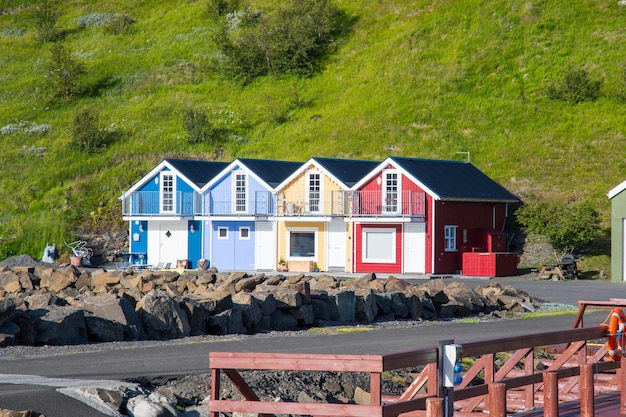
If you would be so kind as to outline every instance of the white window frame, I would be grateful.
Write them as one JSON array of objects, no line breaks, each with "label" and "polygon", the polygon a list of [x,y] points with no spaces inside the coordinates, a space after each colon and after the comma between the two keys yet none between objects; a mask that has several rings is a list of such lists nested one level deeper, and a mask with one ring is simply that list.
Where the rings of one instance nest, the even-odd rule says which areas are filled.
[{"label": "white window frame", "polygon": [[160,172],[160,185],[159,189],[160,193],[160,205],[161,213],[174,213],[176,205],[176,178],[173,172],[170,171]]},{"label": "white window frame", "polygon": [[[229,235],[228,231],[228,227],[224,226],[218,226],[217,229],[217,239],[220,240],[228,240],[229,237],[227,236]],[[225,230],[225,236],[222,236],[221,233],[222,230]]]},{"label": "white window frame", "polygon": [[[248,226],[242,226],[240,227],[239,228],[239,239],[242,240],[250,240],[251,237],[250,236],[251,228]],[[242,233],[244,231],[242,230],[247,230],[247,236],[244,237]]]},{"label": "white window frame", "polygon": [[[401,173],[395,169],[388,169],[383,171],[382,175],[383,179],[382,186],[382,214],[396,214],[400,212],[401,206],[401,197],[402,193],[401,180]],[[388,177],[395,174],[395,198],[393,204],[389,205],[389,199],[394,197],[388,197],[393,193],[389,191],[389,184],[392,180]]]},{"label": "white window frame", "polygon": [[[307,212],[314,213],[318,213],[322,212],[323,202],[323,177],[320,171],[308,171],[306,178],[306,202]],[[312,200],[311,196],[316,192],[311,190],[311,181],[314,176],[316,176],[319,182],[318,187],[318,194],[316,206],[312,206]]]},{"label": "white window frame", "polygon": [[[364,227],[361,232],[362,244],[362,263],[382,263],[393,264],[397,263],[396,243],[397,237],[397,228],[368,228]],[[391,233],[392,242],[391,243],[391,258],[369,258],[367,254],[367,244],[368,242],[367,235],[371,233]]]},{"label": "white window frame", "polygon": [[[248,213],[248,175],[245,173],[237,172],[233,174],[233,212],[238,213]],[[238,179],[242,177],[243,183],[243,191],[240,196]],[[242,204],[239,202],[242,201]]]},{"label": "white window frame", "polygon": [[[318,228],[288,228],[286,235],[286,248],[287,260],[300,261],[317,261],[318,257],[318,240],[319,232]],[[314,247],[313,245],[314,255],[312,256],[291,256],[291,233],[314,233]]]},{"label": "white window frame", "polygon": [[457,252],[457,236],[458,226],[454,225],[445,225],[444,228],[444,252]]}]

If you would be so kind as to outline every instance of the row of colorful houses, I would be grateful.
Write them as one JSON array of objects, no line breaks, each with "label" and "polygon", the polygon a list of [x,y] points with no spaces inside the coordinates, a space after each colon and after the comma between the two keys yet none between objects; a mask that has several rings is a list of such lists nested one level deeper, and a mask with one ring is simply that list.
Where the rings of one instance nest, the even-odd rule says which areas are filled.
[{"label": "row of colorful houses", "polygon": [[248,159],[240,158],[230,163],[210,161],[165,159],[121,195],[123,218],[129,222],[130,244],[129,256],[142,263],[175,265],[180,260],[187,260],[189,267],[196,268],[199,260],[204,259],[220,270],[259,271],[276,270],[279,260],[286,260],[290,270],[393,273],[454,273],[462,271],[464,252],[506,252],[506,242],[500,239],[511,204],[518,203],[518,198],[467,162],[390,157],[382,162],[315,157],[305,162]]}]

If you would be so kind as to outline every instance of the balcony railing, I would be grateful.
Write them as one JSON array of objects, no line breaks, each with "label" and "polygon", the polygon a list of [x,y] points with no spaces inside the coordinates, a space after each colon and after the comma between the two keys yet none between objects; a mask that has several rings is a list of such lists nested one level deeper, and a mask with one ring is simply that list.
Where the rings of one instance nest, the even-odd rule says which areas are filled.
[{"label": "balcony railing", "polygon": [[210,199],[210,209],[208,214],[215,215],[241,215],[266,216],[275,215],[275,202],[270,191],[256,191],[240,198],[236,199],[231,195],[227,195],[216,193],[211,193],[209,197]]},{"label": "balcony railing", "polygon": [[200,214],[202,213],[202,201],[196,192],[176,192],[171,207],[162,207],[161,203],[160,192],[156,191],[140,191],[131,194],[123,199],[122,204],[122,211],[124,216],[139,215],[186,216]]},{"label": "balcony railing", "polygon": [[383,216],[406,217],[425,217],[425,193],[416,191],[402,191],[393,196],[387,196],[385,199],[380,191],[345,191],[341,190],[307,196],[290,193],[279,193],[278,198],[277,216],[317,216],[324,215],[354,217],[379,217]]}]

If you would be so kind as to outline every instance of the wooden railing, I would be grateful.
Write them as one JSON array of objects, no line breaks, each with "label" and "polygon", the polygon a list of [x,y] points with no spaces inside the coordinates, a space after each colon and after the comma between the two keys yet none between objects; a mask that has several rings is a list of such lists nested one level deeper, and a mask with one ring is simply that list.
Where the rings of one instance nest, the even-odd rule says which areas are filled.
[{"label": "wooden railing", "polygon": [[[438,365],[441,361],[438,346],[411,351],[379,355],[337,355],[315,354],[210,352],[209,359],[212,375],[211,398],[208,405],[212,417],[217,417],[219,412],[257,413],[262,416],[281,414],[322,416],[386,417],[399,415],[437,417],[443,416],[442,395]],[[530,410],[537,406],[536,399],[540,390],[547,399],[541,401],[545,408],[545,416],[558,417],[558,395],[567,395],[577,384],[593,394],[594,374],[617,372],[615,387],[621,387],[621,412],[626,414],[626,380],[626,358],[622,363],[605,361],[606,348],[590,350],[586,341],[602,339],[608,335],[606,325],[588,328],[578,328],[471,342],[462,344],[463,357],[473,360],[472,366],[464,372],[462,382],[447,394],[446,407],[458,410],[455,415],[483,415],[487,411],[494,416],[507,409],[507,399],[514,397],[519,405],[517,411]],[[366,372],[370,374],[370,404],[328,404],[261,401],[237,370],[333,371],[338,372]],[[424,367],[403,394],[396,397],[384,396],[381,390],[382,372],[415,367]],[[220,399],[220,377],[223,372],[244,396],[243,401]],[[583,396],[580,391],[576,394],[585,408],[590,406],[582,403]],[[546,358],[547,352],[555,353],[553,358]],[[540,361],[545,367],[538,367]]]}]

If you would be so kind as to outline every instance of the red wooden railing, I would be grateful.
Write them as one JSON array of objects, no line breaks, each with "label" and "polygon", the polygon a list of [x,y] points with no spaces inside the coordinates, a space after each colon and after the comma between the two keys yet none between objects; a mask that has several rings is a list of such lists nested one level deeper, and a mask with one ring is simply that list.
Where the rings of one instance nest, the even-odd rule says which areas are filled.
[{"label": "red wooden railing", "polygon": [[[210,352],[209,358],[212,375],[211,397],[208,404],[211,417],[217,417],[220,412],[256,413],[264,417],[278,414],[365,417],[417,416],[440,417],[445,414],[439,383],[439,371],[438,367],[439,347],[428,347],[411,351],[377,355],[339,355],[315,354]],[[604,338],[607,334],[606,325],[588,328],[579,328],[464,343],[462,347],[464,357],[473,359],[475,363],[464,373],[462,383],[454,388],[453,395],[447,398],[447,408],[453,407],[455,416],[502,415],[510,411],[516,412],[533,409],[539,405],[544,406],[544,416],[558,417],[558,396],[575,395],[581,406],[581,416],[593,416],[593,401],[589,399],[589,391],[594,392],[594,375],[609,374],[616,391],[621,393],[621,412],[626,414],[626,358],[621,364],[606,361],[606,348],[589,349],[587,342]],[[261,401],[237,370],[335,371],[340,372],[365,372],[370,374],[370,404],[350,404],[297,403]],[[382,372],[413,367],[423,367],[422,371],[399,397],[384,396],[382,390]],[[244,396],[243,400],[220,399],[220,379],[223,372]],[[546,358],[546,352],[555,352],[555,346],[560,348],[553,358]],[[537,369],[540,361],[545,369]],[[477,383],[479,374],[483,381]]]}]

